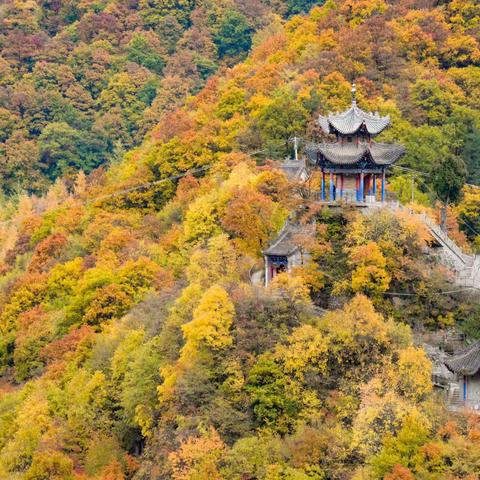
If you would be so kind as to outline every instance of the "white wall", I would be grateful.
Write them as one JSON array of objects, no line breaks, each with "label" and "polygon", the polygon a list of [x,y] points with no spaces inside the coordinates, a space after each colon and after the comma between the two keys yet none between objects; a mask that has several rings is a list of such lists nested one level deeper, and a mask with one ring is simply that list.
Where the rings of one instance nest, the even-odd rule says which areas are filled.
[{"label": "white wall", "polygon": [[[480,410],[480,373],[476,372],[478,373],[474,376],[466,377],[466,401],[468,406],[477,410]],[[464,379],[465,378],[461,377],[459,382],[460,386],[460,395],[462,400],[464,397]]]}]

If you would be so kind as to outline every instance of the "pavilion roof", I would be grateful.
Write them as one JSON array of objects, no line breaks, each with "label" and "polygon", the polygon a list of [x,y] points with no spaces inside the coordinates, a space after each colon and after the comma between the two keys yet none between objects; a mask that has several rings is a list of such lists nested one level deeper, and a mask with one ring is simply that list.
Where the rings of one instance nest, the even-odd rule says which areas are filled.
[{"label": "pavilion roof", "polygon": [[389,166],[396,162],[405,152],[405,148],[400,145],[395,145],[372,142],[370,143],[361,143],[357,145],[356,143],[311,144],[307,146],[306,151],[312,161],[317,162],[317,154],[320,153],[325,159],[333,164],[349,166],[354,165],[364,160],[372,163],[378,166]]},{"label": "pavilion roof", "polygon": [[390,123],[390,116],[381,117],[378,112],[374,113],[369,113],[364,111],[358,107],[354,100],[350,109],[340,113],[330,113],[326,116],[319,116],[318,123],[325,133],[329,134],[338,132],[343,135],[351,135],[356,133],[363,128],[371,135],[376,135],[382,132]]},{"label": "pavilion roof", "polygon": [[475,375],[480,369],[480,340],[467,348],[449,357],[445,362],[446,366],[452,371],[459,374],[470,376]]}]

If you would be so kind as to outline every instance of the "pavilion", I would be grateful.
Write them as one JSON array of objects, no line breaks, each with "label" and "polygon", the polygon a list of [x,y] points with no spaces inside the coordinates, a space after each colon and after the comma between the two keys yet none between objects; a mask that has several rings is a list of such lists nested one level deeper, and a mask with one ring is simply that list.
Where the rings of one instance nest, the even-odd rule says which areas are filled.
[{"label": "pavilion", "polygon": [[[380,180],[380,200],[385,202],[386,182],[386,171],[406,152],[403,146],[375,142],[371,140],[391,125],[389,116],[382,117],[377,113],[368,113],[359,108],[356,101],[356,86],[352,85],[352,106],[344,112],[318,117],[318,124],[326,134],[335,136],[336,141],[329,143],[307,143],[305,150],[307,161],[298,159],[296,137],[295,141],[295,160],[286,160],[278,166],[291,182],[308,182],[312,175],[312,171],[320,170],[322,174],[320,200],[324,202],[334,202],[341,201],[353,203],[359,206],[364,206],[377,201],[377,184]],[[298,239],[307,235],[315,235],[312,227],[297,224],[287,221],[277,238],[263,253],[265,260],[265,285],[267,286],[279,273],[288,272],[304,263],[305,257],[299,246]],[[327,173],[329,177],[329,200],[326,194],[327,184]]]},{"label": "pavilion", "polygon": [[306,152],[312,166],[321,170],[322,175],[320,196],[322,201],[327,201],[326,189],[327,185],[326,175],[329,175],[329,201],[334,202],[340,200],[356,203],[371,203],[376,201],[378,181],[380,180],[380,194],[381,202],[385,201],[386,184],[386,172],[405,152],[404,146],[373,142],[374,137],[378,135],[390,125],[390,117],[364,111],[357,106],[355,84],[352,85],[352,104],[349,109],[341,113],[332,113],[318,118],[318,123],[324,133],[336,136],[336,141],[331,143],[309,143],[306,147]]}]

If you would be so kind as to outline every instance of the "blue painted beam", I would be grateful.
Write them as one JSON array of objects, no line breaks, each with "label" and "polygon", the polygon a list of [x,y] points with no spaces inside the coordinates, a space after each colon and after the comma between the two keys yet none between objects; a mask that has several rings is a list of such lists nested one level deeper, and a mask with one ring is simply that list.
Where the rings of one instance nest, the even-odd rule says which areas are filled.
[{"label": "blue painted beam", "polygon": [[330,201],[335,201],[334,180],[334,177],[333,172],[330,172]]},{"label": "blue painted beam", "polygon": [[382,175],[382,180],[381,193],[381,197],[383,203],[385,200],[385,180],[386,182],[385,175],[385,170]]},{"label": "blue painted beam", "polygon": [[363,202],[364,200],[364,185],[365,181],[363,171],[360,175],[360,193],[359,191],[360,202]]}]

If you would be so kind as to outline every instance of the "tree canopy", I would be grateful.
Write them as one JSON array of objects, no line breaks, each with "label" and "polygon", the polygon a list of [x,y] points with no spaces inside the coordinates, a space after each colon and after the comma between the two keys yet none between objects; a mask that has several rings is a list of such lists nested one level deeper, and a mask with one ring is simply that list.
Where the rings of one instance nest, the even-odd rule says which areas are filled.
[{"label": "tree canopy", "polygon": [[[361,108],[391,116],[393,123],[378,141],[403,143],[408,151],[400,166],[416,170],[416,208],[431,216],[436,199],[449,201],[449,233],[466,248],[480,247],[479,190],[463,181],[476,182],[480,95],[479,8],[477,1],[369,0],[288,1],[90,0],[40,1],[8,0],[0,8],[0,173],[5,194],[0,200],[0,478],[89,480],[212,479],[367,479],[472,480],[478,476],[480,427],[478,416],[448,412],[432,388],[432,364],[414,334],[438,332],[454,326],[472,337],[480,337],[478,304],[455,294],[447,271],[426,255],[432,239],[415,216],[382,208],[367,215],[349,208],[331,209],[303,200],[297,183],[289,181],[275,162],[291,152],[291,135],[321,141],[325,138],[315,123],[318,114],[345,109],[351,102],[351,81],[356,78]],[[298,269],[278,275],[267,289],[254,281],[263,270],[262,253],[290,218],[311,229],[291,239],[305,263]],[[389,184],[406,203],[410,174],[395,172]],[[25,188],[43,195],[19,193]]]}]

